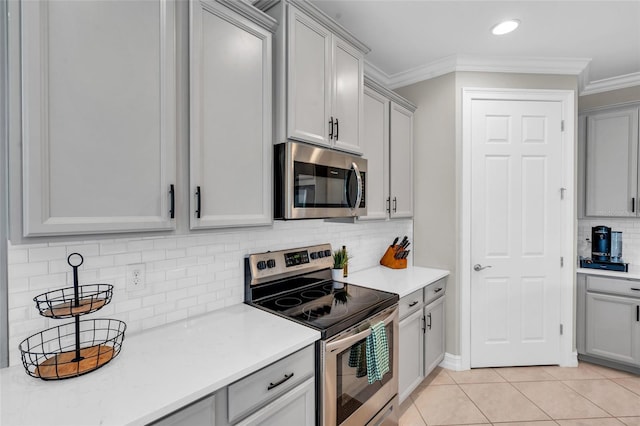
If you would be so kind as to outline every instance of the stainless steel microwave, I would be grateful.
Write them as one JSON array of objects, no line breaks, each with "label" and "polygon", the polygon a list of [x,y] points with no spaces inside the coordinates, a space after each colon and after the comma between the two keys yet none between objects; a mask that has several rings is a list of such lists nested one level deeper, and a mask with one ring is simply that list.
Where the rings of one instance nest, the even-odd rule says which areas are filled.
[{"label": "stainless steel microwave", "polygon": [[291,141],[274,145],[274,195],[274,219],[340,218],[366,215],[366,186],[367,160],[360,157],[303,143]]}]

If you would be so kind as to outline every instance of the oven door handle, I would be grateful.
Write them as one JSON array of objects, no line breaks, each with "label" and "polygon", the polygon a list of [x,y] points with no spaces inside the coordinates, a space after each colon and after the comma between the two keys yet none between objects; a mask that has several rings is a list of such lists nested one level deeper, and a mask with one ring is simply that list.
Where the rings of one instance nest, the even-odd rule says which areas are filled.
[{"label": "oven door handle", "polygon": [[[367,337],[371,334],[371,330],[369,327],[368,329],[351,336],[346,337],[327,344],[326,349],[327,352],[334,352],[337,350],[343,350],[348,348],[357,342]],[[397,316],[398,310],[396,307],[383,321],[385,326],[392,322]]]}]

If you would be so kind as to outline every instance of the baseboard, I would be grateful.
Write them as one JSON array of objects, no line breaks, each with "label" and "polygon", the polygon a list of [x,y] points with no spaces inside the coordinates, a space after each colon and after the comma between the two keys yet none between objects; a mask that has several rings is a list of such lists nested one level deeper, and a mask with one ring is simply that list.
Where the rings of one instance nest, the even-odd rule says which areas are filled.
[{"label": "baseboard", "polygon": [[462,364],[462,357],[459,355],[454,355],[449,353],[445,353],[444,359],[439,365],[440,367],[456,371],[463,371]]},{"label": "baseboard", "polygon": [[566,363],[561,363],[560,366],[563,367],[577,367],[578,365],[578,354],[576,350],[569,355],[569,358]]},{"label": "baseboard", "polygon": [[[465,370],[462,366],[462,357],[459,355],[454,355],[449,353],[445,353],[444,360],[439,364],[439,368],[440,367],[455,371],[461,371]],[[578,354],[574,350],[569,357],[566,363],[561,363],[560,366],[565,367],[578,367]]]}]

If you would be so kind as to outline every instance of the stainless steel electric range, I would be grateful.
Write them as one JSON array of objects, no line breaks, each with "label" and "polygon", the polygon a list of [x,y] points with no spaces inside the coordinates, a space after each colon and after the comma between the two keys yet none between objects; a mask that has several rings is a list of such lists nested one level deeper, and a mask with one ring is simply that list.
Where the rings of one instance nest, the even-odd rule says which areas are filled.
[{"label": "stainless steel electric range", "polygon": [[[361,286],[333,281],[331,277],[332,255],[330,243],[307,247],[254,254],[245,258],[245,302],[264,310],[320,331],[322,339],[316,343],[316,398],[317,424],[325,426],[352,425],[397,425],[398,419],[398,295]],[[371,333],[371,326],[382,321],[385,325],[388,344],[389,370],[380,380],[369,383],[364,362],[354,362],[354,353],[364,348],[366,339]]]}]

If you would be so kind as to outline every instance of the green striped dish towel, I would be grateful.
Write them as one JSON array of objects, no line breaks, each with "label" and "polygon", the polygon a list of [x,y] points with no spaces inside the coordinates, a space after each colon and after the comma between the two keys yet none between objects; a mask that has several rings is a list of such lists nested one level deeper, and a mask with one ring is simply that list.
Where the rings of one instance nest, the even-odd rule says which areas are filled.
[{"label": "green striped dish towel", "polygon": [[371,384],[378,380],[382,380],[383,376],[389,371],[389,352],[385,324],[381,321],[371,327],[371,333],[366,339],[366,361],[367,367],[368,383]]}]

